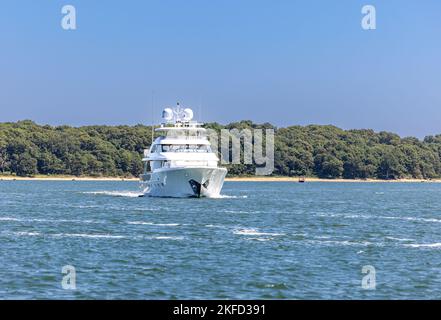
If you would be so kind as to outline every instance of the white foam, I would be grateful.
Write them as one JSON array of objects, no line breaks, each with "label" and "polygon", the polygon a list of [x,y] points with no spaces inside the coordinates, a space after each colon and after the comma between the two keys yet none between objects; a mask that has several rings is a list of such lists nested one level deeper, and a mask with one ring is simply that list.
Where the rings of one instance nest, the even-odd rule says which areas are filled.
[{"label": "white foam", "polygon": [[102,208],[102,206],[96,205],[80,205],[76,206],[72,206],[73,208],[86,209],[98,208]]},{"label": "white foam", "polygon": [[246,195],[240,196],[224,195],[217,195],[213,196],[209,196],[209,198],[218,199],[244,199],[249,197]]},{"label": "white foam", "polygon": [[222,210],[222,212],[226,213],[230,213],[239,214],[246,213],[244,214],[252,213],[256,214],[260,212],[256,211],[250,212],[249,211],[237,210],[239,211],[231,210]]},{"label": "white foam", "polygon": [[152,222],[136,221],[131,221],[127,222],[128,224],[137,225],[153,225],[153,223]]},{"label": "white foam", "polygon": [[58,234],[54,234],[51,236],[58,237],[76,237],[85,238],[112,239],[121,239],[128,238],[125,236],[116,235],[104,234],[85,234],[81,233],[77,234],[65,233],[62,233]]},{"label": "white foam", "polygon": [[413,241],[413,239],[403,238],[390,237],[388,236],[389,237],[385,237],[390,240],[403,241]]},{"label": "white foam", "polygon": [[26,222],[30,222],[51,223],[82,223],[89,224],[93,223],[95,224],[104,223],[106,222],[92,220],[88,220],[68,219],[42,219],[38,218],[30,219],[23,219],[12,217],[0,217],[0,221],[7,221]]},{"label": "white foam", "polygon": [[226,227],[222,225],[218,225],[208,224],[209,225],[205,225],[205,227],[212,228],[224,228]]},{"label": "white foam", "polygon": [[104,195],[118,197],[129,197],[134,198],[142,196],[142,193],[131,191],[93,191],[91,192],[82,192],[85,194],[100,195]]},{"label": "white foam", "polygon": [[258,237],[256,238],[247,238],[247,240],[252,240],[259,241],[263,242],[272,240],[275,238],[262,238]]},{"label": "white foam", "polygon": [[375,219],[396,220],[415,221],[420,222],[428,222],[441,223],[441,219],[431,218],[425,218],[406,216],[377,216],[373,215],[353,214],[334,214],[318,213],[317,215],[321,217],[335,217],[348,218],[352,219],[353,218],[358,219],[356,218],[371,219]]},{"label": "white foam", "polygon": [[103,234],[99,234],[77,233],[66,233],[48,234],[44,234],[37,232],[12,232],[13,235],[20,236],[43,236],[57,238],[79,238],[102,239],[145,239],[168,240],[182,240],[185,238],[181,236],[163,236],[143,237],[137,236],[133,237],[121,235]]},{"label": "white foam", "polygon": [[13,232],[14,235],[21,236],[39,236],[42,234],[38,232]]},{"label": "white foam", "polygon": [[387,216],[382,216],[379,218],[387,219],[402,220],[413,221],[430,222],[441,223],[441,219],[431,218],[425,218],[411,217],[407,217]]},{"label": "white foam", "polygon": [[237,229],[233,231],[233,233],[238,235],[257,236],[281,236],[285,234],[278,233],[274,233],[260,232],[256,229],[252,228],[248,229]]},{"label": "white foam", "polygon": [[[309,240],[306,242],[314,243],[318,244],[331,245],[352,246],[366,246],[373,245],[373,243],[366,241],[358,242],[345,240],[341,241],[335,240]],[[379,244],[374,244],[377,245],[381,245]]]},{"label": "white foam", "polygon": [[329,239],[332,237],[328,236],[316,236],[317,239]]},{"label": "white foam", "polygon": [[402,245],[406,247],[419,248],[439,248],[441,247],[441,243],[431,243],[427,244],[404,244]]},{"label": "white foam", "polygon": [[0,217],[0,221],[21,221],[20,219],[11,217]]},{"label": "white foam", "polygon": [[153,239],[160,240],[182,240],[185,238],[183,237],[166,236],[157,236],[152,238],[155,238]]},{"label": "white foam", "polygon": [[157,223],[141,221],[129,221],[128,224],[137,225],[145,225],[162,226],[178,226],[181,224],[175,223]]}]

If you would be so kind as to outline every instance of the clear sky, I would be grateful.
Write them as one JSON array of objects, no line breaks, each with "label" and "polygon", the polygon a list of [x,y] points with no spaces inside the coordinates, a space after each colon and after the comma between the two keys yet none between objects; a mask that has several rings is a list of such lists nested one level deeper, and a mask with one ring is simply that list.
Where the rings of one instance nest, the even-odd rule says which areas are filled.
[{"label": "clear sky", "polygon": [[[75,0],[0,0],[0,122],[31,119],[39,123],[79,125],[96,124],[123,124],[150,123],[153,90],[156,109],[155,121],[159,120],[160,109],[178,102],[194,108],[196,115],[202,110],[202,120],[224,123],[248,119],[258,122],[270,122],[278,126],[316,124],[332,124],[344,128],[370,128],[421,137],[441,132],[441,1],[437,0],[285,0],[129,0],[125,1]],[[377,12],[377,29],[368,31],[361,29],[361,7],[366,4],[375,5]],[[77,30],[66,31],[61,28],[62,5],[73,4],[77,11]]]}]

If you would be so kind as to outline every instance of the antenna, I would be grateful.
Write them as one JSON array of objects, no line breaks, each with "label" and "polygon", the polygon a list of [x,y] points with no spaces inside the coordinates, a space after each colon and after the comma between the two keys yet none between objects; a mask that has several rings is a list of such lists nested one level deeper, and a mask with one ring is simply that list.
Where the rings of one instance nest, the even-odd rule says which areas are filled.
[{"label": "antenna", "polygon": [[152,140],[151,144],[153,145],[154,139],[154,91],[152,91],[152,95],[151,108],[151,140]]},{"label": "antenna", "polygon": [[202,114],[202,96],[200,96],[199,99],[199,105],[198,109],[200,110],[198,110],[199,116],[198,114],[199,122],[202,123],[203,123]]}]

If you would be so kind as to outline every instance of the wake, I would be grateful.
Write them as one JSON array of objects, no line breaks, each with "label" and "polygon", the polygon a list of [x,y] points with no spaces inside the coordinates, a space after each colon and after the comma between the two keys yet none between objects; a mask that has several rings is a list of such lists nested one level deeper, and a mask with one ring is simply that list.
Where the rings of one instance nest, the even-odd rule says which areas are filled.
[{"label": "wake", "polygon": [[[90,191],[88,192],[81,192],[84,194],[95,195],[99,195],[117,197],[126,197],[133,198],[142,197],[145,195],[144,194],[140,192],[130,191]],[[229,195],[211,195],[205,198],[212,199],[245,199],[249,197],[246,195],[239,196]]]},{"label": "wake", "polygon": [[116,197],[127,197],[134,198],[141,197],[144,195],[143,194],[139,192],[129,191],[94,191],[90,192],[83,192],[83,194],[100,195]]},{"label": "wake", "polygon": [[249,197],[246,195],[240,196],[224,195],[220,195],[222,194],[214,196],[210,196],[207,198],[216,199],[244,199]]}]

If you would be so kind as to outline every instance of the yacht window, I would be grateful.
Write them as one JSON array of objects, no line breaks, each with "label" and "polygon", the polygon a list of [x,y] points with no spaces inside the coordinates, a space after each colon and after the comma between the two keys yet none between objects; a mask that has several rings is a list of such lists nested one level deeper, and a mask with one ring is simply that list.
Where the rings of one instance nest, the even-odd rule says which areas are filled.
[{"label": "yacht window", "polygon": [[211,152],[211,150],[210,146],[206,145],[199,145],[197,148],[198,152]]},{"label": "yacht window", "polygon": [[208,153],[212,152],[210,146],[206,145],[191,145],[188,144],[184,145],[161,145],[161,148],[162,152],[204,152]]}]

